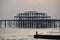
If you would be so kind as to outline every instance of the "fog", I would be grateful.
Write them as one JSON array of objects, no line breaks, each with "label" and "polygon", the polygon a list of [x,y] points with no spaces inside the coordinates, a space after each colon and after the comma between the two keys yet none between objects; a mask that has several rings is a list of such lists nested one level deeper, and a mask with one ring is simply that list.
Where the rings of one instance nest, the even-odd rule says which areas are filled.
[{"label": "fog", "polygon": [[17,14],[21,12],[30,11],[36,11],[40,12],[47,13],[47,15],[52,16],[50,17],[60,19],[60,0],[0,0],[0,19],[13,19],[13,17]]}]

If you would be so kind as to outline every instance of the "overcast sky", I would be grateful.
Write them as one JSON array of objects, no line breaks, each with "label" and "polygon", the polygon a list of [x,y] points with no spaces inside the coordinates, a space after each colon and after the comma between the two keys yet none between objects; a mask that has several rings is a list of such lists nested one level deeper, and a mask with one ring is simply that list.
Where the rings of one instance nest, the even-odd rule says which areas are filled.
[{"label": "overcast sky", "polygon": [[36,11],[40,12],[47,13],[47,15],[51,16],[52,18],[56,18],[60,19],[60,0],[0,0],[0,19],[13,19],[13,17],[17,14],[21,12],[30,11]]}]

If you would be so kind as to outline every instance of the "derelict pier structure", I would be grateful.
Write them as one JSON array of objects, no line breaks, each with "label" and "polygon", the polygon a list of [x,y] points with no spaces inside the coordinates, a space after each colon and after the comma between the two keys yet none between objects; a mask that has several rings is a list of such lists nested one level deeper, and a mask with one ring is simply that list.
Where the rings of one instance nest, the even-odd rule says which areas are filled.
[{"label": "derelict pier structure", "polygon": [[51,16],[47,16],[47,14],[45,13],[40,13],[36,11],[27,11],[23,13],[19,13],[18,15],[14,16],[14,19],[12,20],[0,20],[0,28],[3,28],[1,27],[6,28],[13,28],[11,27],[16,28],[60,28],[60,20],[58,19],[51,19]]}]

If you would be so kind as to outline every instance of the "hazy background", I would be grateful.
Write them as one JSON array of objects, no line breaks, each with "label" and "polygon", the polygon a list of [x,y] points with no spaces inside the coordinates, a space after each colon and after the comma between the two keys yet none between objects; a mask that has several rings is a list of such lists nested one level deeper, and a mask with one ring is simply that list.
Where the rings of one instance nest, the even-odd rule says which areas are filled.
[{"label": "hazy background", "polygon": [[60,19],[60,0],[0,0],[0,19],[13,19],[14,16],[19,13],[22,12],[29,11],[27,10],[34,11],[43,12],[48,14],[49,15],[53,17],[51,18],[56,18]]}]

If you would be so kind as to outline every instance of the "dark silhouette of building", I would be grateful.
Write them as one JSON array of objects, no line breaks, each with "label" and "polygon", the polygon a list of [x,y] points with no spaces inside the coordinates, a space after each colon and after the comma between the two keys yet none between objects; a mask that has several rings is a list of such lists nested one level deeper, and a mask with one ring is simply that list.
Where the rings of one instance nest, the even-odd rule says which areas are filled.
[{"label": "dark silhouette of building", "polygon": [[[24,13],[20,13],[16,16],[15,17],[16,20],[18,20],[17,23],[17,27],[20,28],[47,28],[58,27],[56,25],[57,24],[56,20],[57,21],[56,19],[51,19],[51,16],[47,16],[47,14],[45,13],[39,13],[36,11],[27,11]],[[55,23],[56,21],[56,24]],[[59,22],[58,21],[58,23],[59,23]]]},{"label": "dark silhouette of building", "polygon": [[12,20],[0,20],[0,26],[1,28],[4,22],[4,26],[6,29],[7,26],[12,27],[13,27],[14,24],[14,27],[19,28],[59,28],[60,26],[60,20],[58,19],[51,19],[51,16],[47,16],[47,14],[45,13],[40,13],[36,11],[27,11],[23,13],[19,13],[18,15],[14,16],[14,19]]}]

